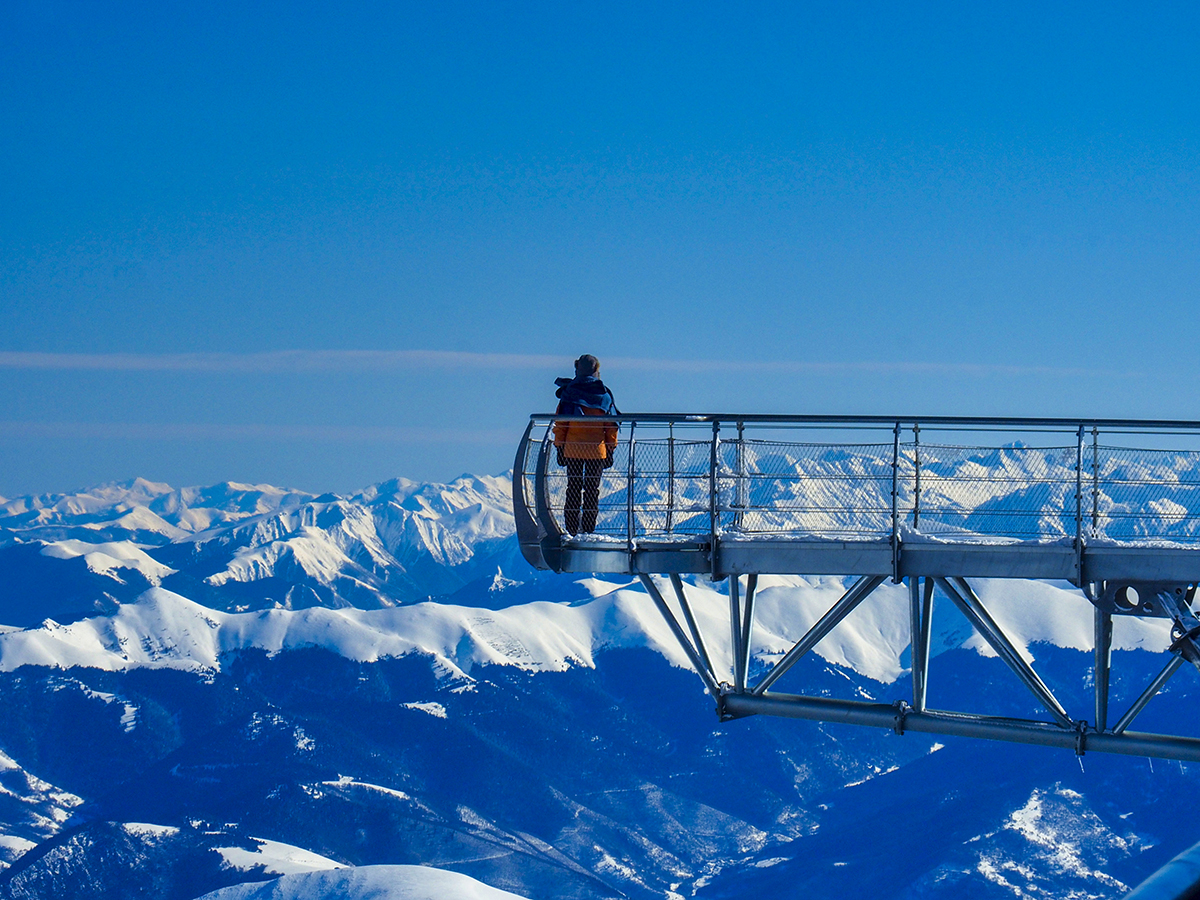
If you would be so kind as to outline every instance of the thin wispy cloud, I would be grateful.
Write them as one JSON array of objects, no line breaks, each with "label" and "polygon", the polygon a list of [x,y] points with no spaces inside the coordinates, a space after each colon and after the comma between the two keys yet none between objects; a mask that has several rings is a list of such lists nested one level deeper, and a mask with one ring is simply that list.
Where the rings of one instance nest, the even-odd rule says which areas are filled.
[{"label": "thin wispy cloud", "polygon": [[513,441],[511,430],[427,427],[257,424],[111,422],[56,422],[0,421],[0,439],[64,439],[162,441],[263,441],[267,442],[306,441],[361,443],[431,444],[507,444]]},{"label": "thin wispy cloud", "polygon": [[[289,350],[251,353],[101,354],[0,351],[0,369],[25,370],[227,373],[269,373],[372,372],[427,369],[474,370],[570,370],[570,356],[466,352],[435,350]],[[969,362],[863,360],[840,361],[681,359],[633,357],[605,357],[605,369],[694,373],[791,373],[799,375],[834,376],[879,374],[952,375],[975,377],[1138,377],[1141,373],[1079,366],[1011,365]]]},{"label": "thin wispy cloud", "polygon": [[560,357],[510,354],[466,353],[450,351],[407,350],[385,351],[356,350],[290,350],[252,353],[104,354],[17,352],[0,352],[0,368],[39,370],[143,371],[219,373],[297,373],[331,371],[378,371],[435,367],[478,369],[498,368],[534,369],[561,365],[563,361]]}]

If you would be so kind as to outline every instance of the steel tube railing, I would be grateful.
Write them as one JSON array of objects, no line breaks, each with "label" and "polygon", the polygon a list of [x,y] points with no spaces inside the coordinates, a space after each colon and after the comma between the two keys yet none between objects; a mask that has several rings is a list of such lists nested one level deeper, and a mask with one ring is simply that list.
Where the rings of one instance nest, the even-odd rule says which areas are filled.
[{"label": "steel tube railing", "polygon": [[[900,544],[924,533],[969,541],[980,537],[1043,542],[1070,538],[1076,547],[1078,570],[1088,541],[1170,540],[1184,546],[1200,545],[1200,422],[1176,420],[938,417],[718,415],[716,414],[615,414],[610,421],[622,425],[623,469],[604,473],[597,533],[623,539],[630,551],[647,536],[703,537],[799,534],[825,539],[889,541],[893,548],[893,578],[899,578]],[[537,499],[537,516],[549,533],[564,534],[563,506],[567,476],[552,453],[541,452],[534,473],[524,469],[513,477],[539,483],[524,494]],[[544,414],[531,417],[532,426],[574,421],[597,424],[593,417],[560,417]],[[987,438],[973,443],[937,442],[939,432],[949,437],[966,431]],[[737,427],[737,439],[721,441],[722,424]],[[1143,437],[1141,448],[1120,445],[1130,434]],[[847,440],[865,432],[877,435],[862,443]],[[1090,431],[1090,460],[1084,458]]]},{"label": "steel tube railing", "polygon": [[[606,421],[625,422],[694,424],[720,422],[742,422],[746,424],[853,425],[883,426],[890,428],[897,423],[939,427],[992,428],[1010,430],[1050,428],[1074,433],[1080,425],[1108,429],[1129,429],[1136,433],[1171,431],[1200,432],[1200,420],[1160,420],[1101,418],[928,416],[788,415],[731,413],[620,413],[605,417]],[[529,417],[536,421],[596,421],[588,416],[565,416],[552,413],[534,413]]]}]

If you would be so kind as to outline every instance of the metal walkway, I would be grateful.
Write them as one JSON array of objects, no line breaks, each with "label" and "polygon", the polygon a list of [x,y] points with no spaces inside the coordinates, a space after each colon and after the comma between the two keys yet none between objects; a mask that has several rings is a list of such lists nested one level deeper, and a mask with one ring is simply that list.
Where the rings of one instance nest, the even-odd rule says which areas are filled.
[{"label": "metal walkway", "polygon": [[[646,414],[613,416],[620,429],[614,463],[601,474],[594,528],[584,535],[567,533],[565,509],[570,477],[556,459],[552,425],[570,418],[534,414],[516,452],[513,486],[514,512],[522,554],[535,567],[561,572],[638,575],[725,717],[765,714],[1056,746],[1074,749],[1200,761],[1200,738],[1132,732],[1128,727],[1186,660],[1200,669],[1200,622],[1191,608],[1200,573],[1200,421],[841,417]],[[888,704],[774,693],[769,688],[886,580],[909,585],[912,671],[911,695]],[[1072,718],[985,607],[968,578],[1061,579],[1078,586],[1094,606],[1093,720]],[[950,600],[1046,710],[1044,719],[1018,719],[926,708],[934,592]],[[774,666],[751,684],[750,657],[759,574],[855,576],[851,587]],[[1113,619],[1119,616],[1171,618],[1173,641],[1164,668],[1114,723],[1108,712]],[[729,633],[701,634],[681,575],[729,580]],[[717,672],[707,650],[725,640],[733,667]]]}]

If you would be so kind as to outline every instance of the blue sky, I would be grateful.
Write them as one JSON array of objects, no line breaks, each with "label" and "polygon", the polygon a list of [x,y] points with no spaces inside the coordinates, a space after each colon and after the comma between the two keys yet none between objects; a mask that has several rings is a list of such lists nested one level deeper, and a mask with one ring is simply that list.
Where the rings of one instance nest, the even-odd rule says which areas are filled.
[{"label": "blue sky", "polygon": [[59,490],[139,475],[180,485],[231,479],[344,491],[399,474],[429,480],[506,469],[528,412],[552,408],[552,382],[580,352],[596,353],[623,409],[820,413],[1077,415],[1199,418],[1197,285],[1200,281],[1200,15],[1188,4],[775,4],[90,4],[17,1],[0,9],[0,495]]}]

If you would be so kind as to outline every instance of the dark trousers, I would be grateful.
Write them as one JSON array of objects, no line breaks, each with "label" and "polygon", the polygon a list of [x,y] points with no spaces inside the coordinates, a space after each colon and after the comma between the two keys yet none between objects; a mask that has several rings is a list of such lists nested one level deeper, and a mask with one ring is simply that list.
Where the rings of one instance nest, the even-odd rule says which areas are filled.
[{"label": "dark trousers", "polygon": [[599,492],[603,461],[588,459],[568,459],[566,465],[568,475],[564,516],[564,520],[567,531],[571,534],[594,532],[597,520]]}]

